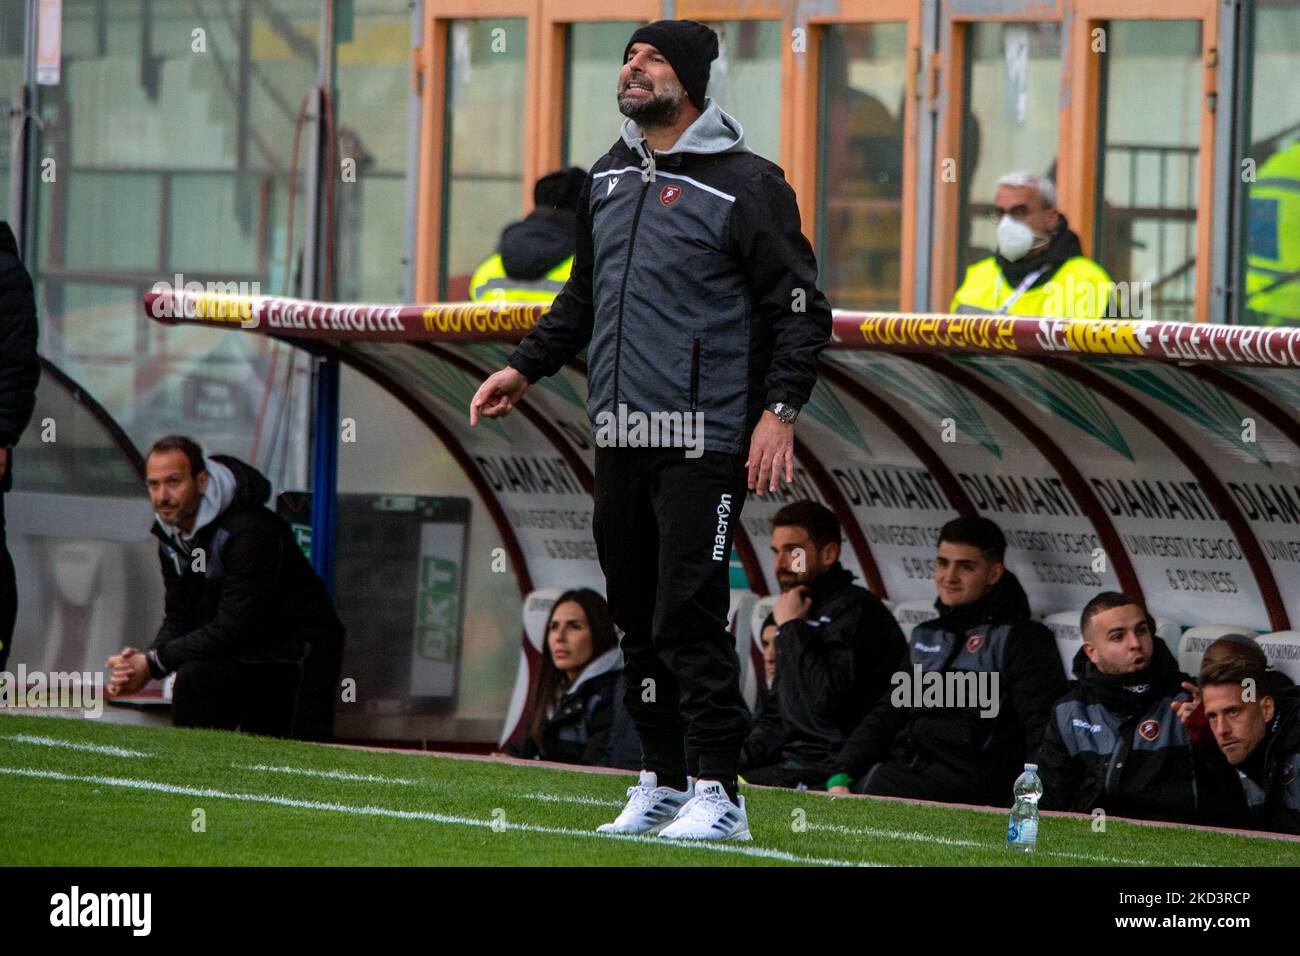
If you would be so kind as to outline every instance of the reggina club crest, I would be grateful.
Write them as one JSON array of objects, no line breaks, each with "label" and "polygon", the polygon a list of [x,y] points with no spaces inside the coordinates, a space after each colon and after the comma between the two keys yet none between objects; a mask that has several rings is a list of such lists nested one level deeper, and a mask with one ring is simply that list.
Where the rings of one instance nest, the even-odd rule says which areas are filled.
[{"label": "reggina club crest", "polygon": [[670,206],[682,195],[682,187],[670,184],[664,186],[660,193],[659,200],[663,206]]}]

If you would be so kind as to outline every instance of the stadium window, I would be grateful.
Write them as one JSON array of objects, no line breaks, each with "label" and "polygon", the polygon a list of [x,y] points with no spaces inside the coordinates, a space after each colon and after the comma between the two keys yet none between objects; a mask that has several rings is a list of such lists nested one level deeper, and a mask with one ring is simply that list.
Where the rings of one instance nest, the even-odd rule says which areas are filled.
[{"label": "stadium window", "polygon": [[1300,101],[1295,96],[1277,95],[1280,90],[1293,89],[1300,66],[1300,8],[1291,0],[1261,0],[1251,8],[1249,57],[1243,74],[1249,84],[1242,101],[1248,104],[1240,159],[1233,173],[1240,179],[1237,257],[1236,320],[1248,324],[1300,324]]},{"label": "stadium window", "polygon": [[860,309],[899,309],[901,300],[905,138],[904,125],[907,73],[907,25],[903,23],[829,24],[823,27],[818,116],[817,241],[824,290],[836,307]]},{"label": "stadium window", "polygon": [[444,301],[467,298],[469,277],[477,264],[495,248],[502,227],[521,215],[520,201],[524,177],[525,130],[520,118],[527,102],[526,45],[526,20],[522,18],[452,20],[447,31],[444,138],[443,210],[439,297]]}]

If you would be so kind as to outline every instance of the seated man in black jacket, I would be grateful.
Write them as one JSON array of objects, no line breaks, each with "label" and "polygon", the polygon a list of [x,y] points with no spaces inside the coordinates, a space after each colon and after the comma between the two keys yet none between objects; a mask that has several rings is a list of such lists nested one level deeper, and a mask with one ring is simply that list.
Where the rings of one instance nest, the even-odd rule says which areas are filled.
[{"label": "seated man in black jacket", "polygon": [[[1004,567],[1005,537],[994,522],[981,517],[950,520],[940,531],[935,565],[936,619],[916,625],[910,637],[909,653],[899,662],[893,690],[869,712],[840,751],[828,788],[837,793],[857,792],[973,804],[1010,806],[1013,785],[1028,755],[1037,751],[1053,703],[1067,688],[1053,638],[1045,626],[1031,618],[1027,597],[1015,576]],[[922,687],[941,687],[942,693],[915,693],[918,679]],[[971,684],[984,690],[972,696],[967,690]]]},{"label": "seated man in black jacket", "polygon": [[776,575],[783,592],[772,610],[777,627],[775,673],[758,720],[742,751],[741,772],[748,783],[821,789],[831,772],[836,754],[860,719],[889,688],[890,677],[907,644],[895,619],[876,596],[852,583],[854,575],[839,563],[841,528],[833,512],[809,499],[783,507],[773,518],[772,546]]},{"label": "seated man in black jacket", "polygon": [[326,739],[332,734],[333,708],[341,665],[344,631],[326,589],[302,553],[288,524],[263,505],[272,491],[264,475],[229,455],[205,458],[199,445],[189,438],[174,436],[155,442],[146,459],[148,489],[157,518],[151,532],[159,539],[159,555],[165,586],[164,622],[147,652],[129,646],[106,662],[112,669],[109,696],[135,693],[151,679],[177,672],[171,715],[176,726],[227,729],[266,735]]},{"label": "seated man in black jacket", "polygon": [[1183,685],[1191,679],[1180,671],[1165,642],[1154,637],[1154,623],[1138,599],[1116,592],[1105,592],[1094,597],[1083,609],[1080,626],[1084,642],[1072,664],[1077,681],[1055,705],[1038,754],[1038,772],[1044,787],[1040,808],[1086,812],[1100,808],[1110,815],[1158,820],[1213,823],[1216,810],[1206,789],[1197,785],[1197,761],[1194,745],[1172,705],[1191,699]]},{"label": "seated man in black jacket", "polygon": [[1300,834],[1300,780],[1296,771],[1300,764],[1300,690],[1292,688],[1276,695],[1268,693],[1268,680],[1262,667],[1239,657],[1203,666],[1199,676],[1200,692],[1206,718],[1225,761],[1217,763],[1219,783],[1229,805],[1224,824],[1282,833]]}]

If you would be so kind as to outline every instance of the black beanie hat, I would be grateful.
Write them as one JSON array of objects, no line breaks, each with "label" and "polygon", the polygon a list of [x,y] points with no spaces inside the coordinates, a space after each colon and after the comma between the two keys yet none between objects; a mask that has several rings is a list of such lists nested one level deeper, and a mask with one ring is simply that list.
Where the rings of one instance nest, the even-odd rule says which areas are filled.
[{"label": "black beanie hat", "polygon": [[650,44],[659,50],[669,62],[691,101],[697,108],[703,110],[711,63],[718,55],[718,36],[710,27],[692,20],[661,20],[640,27],[635,31],[625,48],[623,57],[624,63],[633,44],[639,42]]},{"label": "black beanie hat", "polygon": [[554,208],[575,211],[578,206],[581,191],[587,175],[584,169],[575,166],[551,172],[538,179],[534,187],[534,205],[539,208]]}]

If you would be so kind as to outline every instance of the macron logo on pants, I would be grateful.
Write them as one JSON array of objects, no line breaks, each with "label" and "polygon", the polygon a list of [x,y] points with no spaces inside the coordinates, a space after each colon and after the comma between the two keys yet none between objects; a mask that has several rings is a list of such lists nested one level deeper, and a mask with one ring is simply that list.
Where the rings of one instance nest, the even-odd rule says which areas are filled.
[{"label": "macron logo on pants", "polygon": [[717,524],[712,555],[712,561],[722,561],[728,559],[727,548],[727,534],[731,509],[731,494],[723,494],[716,509],[717,517]]}]

